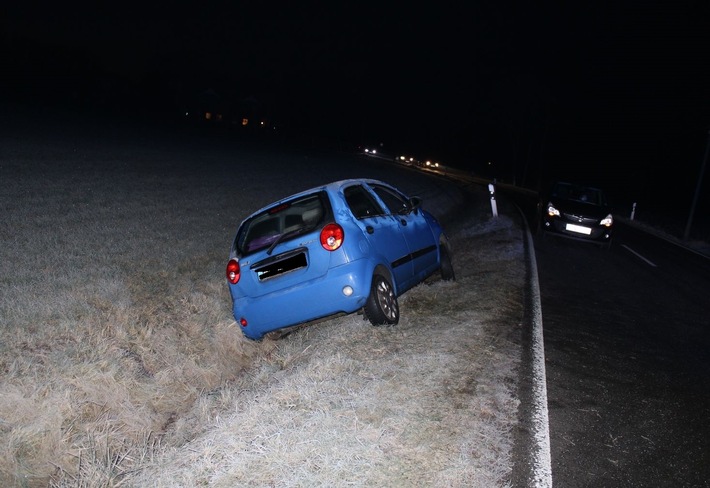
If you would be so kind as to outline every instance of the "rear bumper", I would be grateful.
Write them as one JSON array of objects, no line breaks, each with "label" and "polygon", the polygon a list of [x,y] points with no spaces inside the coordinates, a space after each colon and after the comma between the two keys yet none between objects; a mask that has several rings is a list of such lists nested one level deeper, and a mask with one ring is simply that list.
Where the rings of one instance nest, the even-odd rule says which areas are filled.
[{"label": "rear bumper", "polygon": [[[370,291],[373,271],[368,261],[363,259],[330,269],[327,274],[317,279],[306,281],[284,289],[255,298],[249,297],[232,297],[234,318],[247,338],[258,340],[269,332],[309,322],[332,315],[353,313],[364,306]],[[348,296],[342,290],[347,286],[352,287],[352,294]],[[247,326],[241,325],[245,319]]]}]

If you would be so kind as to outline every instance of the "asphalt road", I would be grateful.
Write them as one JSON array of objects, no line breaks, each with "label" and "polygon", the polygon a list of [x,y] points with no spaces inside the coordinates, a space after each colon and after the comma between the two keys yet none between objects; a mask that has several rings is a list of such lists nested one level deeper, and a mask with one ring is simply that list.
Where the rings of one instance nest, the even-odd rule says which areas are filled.
[{"label": "asphalt road", "polygon": [[[710,257],[690,251],[660,237],[617,221],[612,249],[550,235],[535,235],[533,252],[539,289],[544,348],[544,361],[552,487],[710,487]],[[537,194],[498,186],[496,199],[515,202],[535,233]],[[547,478],[535,470],[536,457],[519,453],[513,480],[533,486],[549,486]],[[531,440],[533,415],[521,425],[521,442],[517,449],[537,448]],[[523,379],[523,402],[533,403],[531,371]]]},{"label": "asphalt road", "polygon": [[540,287],[544,341],[553,487],[710,487],[710,299],[710,261],[620,224],[612,248],[606,251],[589,244],[550,236],[534,239]]}]

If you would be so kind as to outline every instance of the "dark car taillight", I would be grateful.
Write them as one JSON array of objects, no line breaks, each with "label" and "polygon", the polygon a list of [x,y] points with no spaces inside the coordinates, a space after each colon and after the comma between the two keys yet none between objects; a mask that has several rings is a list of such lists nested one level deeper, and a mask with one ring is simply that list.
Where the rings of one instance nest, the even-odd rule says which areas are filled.
[{"label": "dark car taillight", "polygon": [[342,245],[344,238],[344,231],[341,226],[335,223],[329,223],[321,230],[320,237],[320,242],[323,248],[328,251],[335,251]]},{"label": "dark car taillight", "polygon": [[226,274],[228,281],[232,284],[236,284],[240,279],[240,267],[239,262],[235,259],[231,259],[228,263],[226,269]]}]

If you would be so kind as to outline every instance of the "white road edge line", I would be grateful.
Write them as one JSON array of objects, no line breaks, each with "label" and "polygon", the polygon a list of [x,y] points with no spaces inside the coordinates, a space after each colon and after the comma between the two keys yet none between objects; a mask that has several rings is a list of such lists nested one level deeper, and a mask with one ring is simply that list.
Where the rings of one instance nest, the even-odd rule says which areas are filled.
[{"label": "white road edge line", "polygon": [[655,264],[630,248],[626,245],[622,244],[623,249],[624,248],[636,256],[640,259],[644,261],[648,264],[653,267],[657,267]]},{"label": "white road edge line", "polygon": [[[534,452],[532,456],[534,483],[534,487],[541,488],[550,488],[552,484],[551,456],[549,431],[548,403],[547,398],[543,332],[540,289],[535,256],[531,260],[531,280],[533,311],[533,323],[532,344],[533,362],[532,366],[533,372],[533,423],[532,427],[535,441]],[[527,236],[530,249],[534,249],[532,235],[528,231]]]}]

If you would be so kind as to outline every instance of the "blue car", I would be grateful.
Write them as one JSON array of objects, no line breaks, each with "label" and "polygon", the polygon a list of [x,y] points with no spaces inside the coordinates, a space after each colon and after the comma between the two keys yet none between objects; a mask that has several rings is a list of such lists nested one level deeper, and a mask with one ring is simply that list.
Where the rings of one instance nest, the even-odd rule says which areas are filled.
[{"label": "blue car", "polygon": [[248,217],[240,225],[231,249],[226,274],[232,300],[234,317],[247,339],[259,340],[269,333],[280,335],[292,328],[331,317],[360,311],[374,325],[397,324],[399,320],[398,297],[438,271],[445,280],[455,279],[447,237],[437,219],[423,209],[419,197],[409,197],[387,183],[370,179],[350,179],[330,183],[287,197],[259,210]]}]

